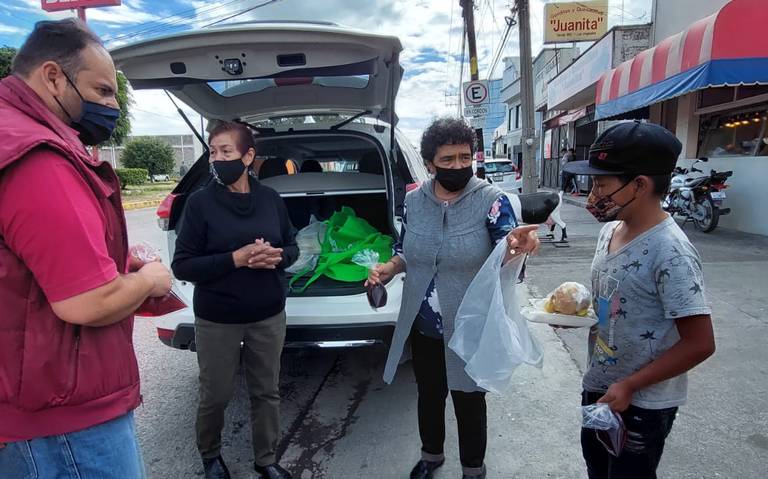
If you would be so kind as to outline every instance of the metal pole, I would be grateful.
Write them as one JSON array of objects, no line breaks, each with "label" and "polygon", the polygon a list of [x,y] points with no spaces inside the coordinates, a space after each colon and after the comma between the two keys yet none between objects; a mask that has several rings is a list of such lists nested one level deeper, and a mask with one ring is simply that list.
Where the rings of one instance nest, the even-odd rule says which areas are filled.
[{"label": "metal pole", "polygon": [[[475,81],[479,80],[478,62],[477,55],[474,21],[474,4],[473,0],[460,0],[460,4],[463,10],[462,14],[465,21],[466,31],[470,57],[470,68],[471,80]],[[477,146],[476,162],[477,168],[477,177],[485,179],[484,152],[483,128],[476,128]]]},{"label": "metal pole", "polygon": [[77,10],[76,8],[78,18],[84,22],[86,22],[86,7],[77,7]]},{"label": "metal pole", "polygon": [[530,26],[529,0],[517,0],[517,10],[518,10],[521,75],[520,85],[521,93],[522,125],[522,136],[521,140],[523,168],[523,193],[532,193],[538,190],[538,176],[536,172],[534,147],[535,143],[534,109],[533,92],[533,73]]}]

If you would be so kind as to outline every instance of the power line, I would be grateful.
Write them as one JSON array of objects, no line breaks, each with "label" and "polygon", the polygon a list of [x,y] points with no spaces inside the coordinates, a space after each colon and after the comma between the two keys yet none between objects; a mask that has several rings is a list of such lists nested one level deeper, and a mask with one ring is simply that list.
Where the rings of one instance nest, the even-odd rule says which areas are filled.
[{"label": "power line", "polygon": [[464,24],[461,38],[462,44],[460,65],[460,69],[458,87],[458,93],[459,97],[458,106],[458,111],[457,116],[461,116],[461,100],[463,91],[463,87],[462,85],[463,81],[464,67],[466,48],[466,22],[461,22]]},{"label": "power line", "polygon": [[168,31],[178,26],[182,26],[195,20],[201,14],[209,14],[213,12],[242,1],[243,0],[231,0],[222,4],[203,7],[199,9],[187,9],[167,16],[162,19],[152,22],[150,26],[144,25],[132,31],[122,34],[108,40],[111,41],[124,41],[132,39],[139,36],[143,36],[161,33]]},{"label": "power line", "polygon": [[215,25],[244,14],[249,12],[276,2],[281,0],[268,0],[263,3],[241,11],[237,13],[216,21],[209,23],[200,28],[206,28]]},{"label": "power line", "polygon": [[497,49],[490,67],[488,75],[488,79],[490,80],[500,59],[503,52],[512,27],[516,24],[515,15],[515,11],[513,8],[511,17],[505,17],[506,29],[500,42]]}]

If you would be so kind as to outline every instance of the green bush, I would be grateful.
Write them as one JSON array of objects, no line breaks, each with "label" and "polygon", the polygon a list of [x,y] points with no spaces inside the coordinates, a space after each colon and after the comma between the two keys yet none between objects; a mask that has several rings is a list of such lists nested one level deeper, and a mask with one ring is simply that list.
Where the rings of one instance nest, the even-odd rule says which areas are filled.
[{"label": "green bush", "polygon": [[122,190],[124,189],[129,185],[141,185],[146,182],[148,175],[147,169],[141,168],[124,168],[115,170],[119,178]]},{"label": "green bush", "polygon": [[132,139],[125,146],[120,158],[122,165],[126,168],[142,168],[148,171],[150,177],[157,175],[171,174],[175,164],[175,157],[173,147],[159,139],[150,137]]}]

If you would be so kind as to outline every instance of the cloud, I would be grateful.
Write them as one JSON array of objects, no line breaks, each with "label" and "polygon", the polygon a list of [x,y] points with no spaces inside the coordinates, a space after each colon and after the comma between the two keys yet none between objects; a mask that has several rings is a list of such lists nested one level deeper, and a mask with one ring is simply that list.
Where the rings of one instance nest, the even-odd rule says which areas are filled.
[{"label": "cloud", "polygon": [[[362,2],[358,0],[282,0],[232,18],[221,24],[260,20],[327,21],[365,31],[397,36],[404,46],[400,60],[405,69],[397,103],[400,127],[413,142],[417,143],[422,130],[433,117],[444,115],[456,115],[460,80],[459,76],[462,39],[462,18],[458,0],[378,0],[374,2]],[[503,17],[511,15],[507,3],[494,0],[476,0],[475,20],[480,77],[486,77],[506,25]],[[149,135],[152,131],[183,132],[189,130],[182,120],[172,121],[165,117],[178,117],[163,93],[136,92],[137,107],[154,113],[137,112],[134,119],[134,131]],[[195,8],[196,18],[179,22],[166,32],[188,28],[198,28],[242,11],[259,3],[224,0],[217,3],[200,0],[185,0],[178,9]],[[650,16],[650,0],[611,0],[610,27],[620,21],[622,3],[626,22],[645,22]],[[544,0],[530,0],[533,55],[542,49]],[[519,55],[518,28],[513,27],[501,57]],[[148,0],[123,0],[135,11],[155,10]],[[500,61],[493,76],[501,77],[503,65]],[[464,81],[469,78],[468,65],[464,64]],[[36,0],[23,0],[38,4]]]},{"label": "cloud", "polygon": [[25,29],[18,27],[10,25],[0,24],[0,34],[24,34],[28,32]]}]

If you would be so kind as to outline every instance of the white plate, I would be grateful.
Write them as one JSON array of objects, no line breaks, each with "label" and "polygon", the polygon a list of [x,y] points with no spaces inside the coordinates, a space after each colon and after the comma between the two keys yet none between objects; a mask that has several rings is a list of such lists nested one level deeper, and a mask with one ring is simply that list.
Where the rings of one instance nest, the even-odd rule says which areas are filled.
[{"label": "white plate", "polygon": [[583,327],[590,327],[597,323],[597,319],[591,307],[587,316],[570,315],[555,313],[549,313],[543,310],[545,299],[530,299],[531,305],[522,308],[521,313],[528,321],[559,326],[574,327],[578,328]]}]

